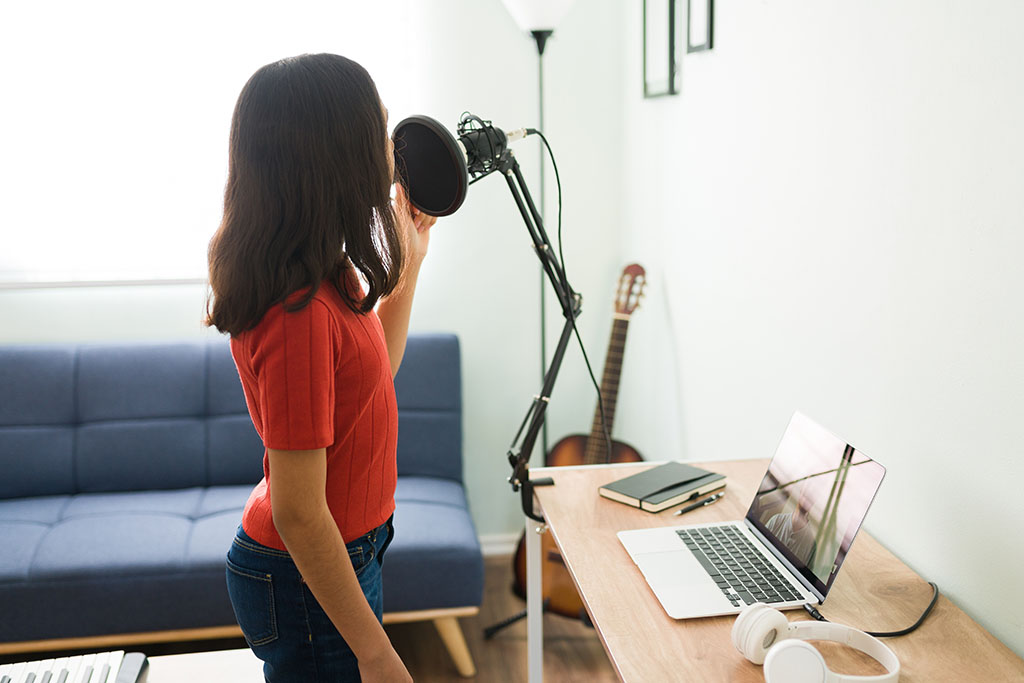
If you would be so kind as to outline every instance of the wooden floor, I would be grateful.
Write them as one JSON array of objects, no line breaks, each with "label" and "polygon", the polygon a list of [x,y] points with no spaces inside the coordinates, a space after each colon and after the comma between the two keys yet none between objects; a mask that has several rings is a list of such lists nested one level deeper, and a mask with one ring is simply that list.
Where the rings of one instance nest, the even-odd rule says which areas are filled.
[{"label": "wooden floor", "polygon": [[[485,582],[483,603],[478,616],[459,619],[464,634],[478,672],[475,680],[489,683],[524,683],[527,679],[527,631],[525,618],[503,629],[489,639],[484,639],[484,629],[522,611],[526,604],[512,593],[513,573],[511,556],[493,556],[485,558]],[[544,679],[561,683],[610,683],[618,681],[595,631],[578,620],[547,613],[544,617]],[[385,629],[416,683],[454,682],[474,680],[459,677],[432,623],[408,623],[387,625]]]}]

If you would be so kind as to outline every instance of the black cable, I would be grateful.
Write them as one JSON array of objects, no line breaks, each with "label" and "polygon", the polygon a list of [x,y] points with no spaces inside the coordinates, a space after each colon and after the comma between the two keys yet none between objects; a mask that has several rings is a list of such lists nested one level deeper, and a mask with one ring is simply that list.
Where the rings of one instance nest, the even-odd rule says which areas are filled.
[{"label": "black cable", "polygon": [[[602,431],[605,439],[606,453],[606,462],[610,462],[612,454],[612,444],[610,434],[607,427],[607,420],[602,396],[583,343],[577,327],[575,314],[570,313],[574,332],[584,360],[589,375],[598,397],[598,406],[601,418]],[[558,169],[553,152],[546,138],[541,131],[533,129],[527,129],[528,134],[535,134],[540,137],[547,151],[552,164],[558,191],[558,207],[557,230],[558,254],[559,261],[563,275],[568,283],[568,278],[565,265],[563,249],[562,232],[562,191]]]},{"label": "black cable", "polygon": [[[896,637],[905,635],[917,629],[931,612],[937,601],[939,594],[939,590],[936,584],[932,582],[927,582],[933,587],[933,595],[929,604],[916,622],[911,626],[901,630],[890,632],[864,632],[874,637]],[[819,611],[809,604],[804,604],[803,607],[814,619],[824,622],[829,622]]]}]

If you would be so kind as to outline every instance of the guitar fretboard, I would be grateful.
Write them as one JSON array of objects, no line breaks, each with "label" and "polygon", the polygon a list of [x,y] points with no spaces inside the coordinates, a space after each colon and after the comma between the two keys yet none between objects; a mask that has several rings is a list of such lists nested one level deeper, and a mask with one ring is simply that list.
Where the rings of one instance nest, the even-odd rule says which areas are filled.
[{"label": "guitar fretboard", "polygon": [[629,319],[628,315],[618,314],[614,317],[600,389],[601,402],[596,406],[590,434],[585,449],[584,464],[594,464],[606,462],[608,454],[605,431],[602,427],[601,404],[604,408],[604,420],[609,438],[612,432],[615,416],[618,391]]}]

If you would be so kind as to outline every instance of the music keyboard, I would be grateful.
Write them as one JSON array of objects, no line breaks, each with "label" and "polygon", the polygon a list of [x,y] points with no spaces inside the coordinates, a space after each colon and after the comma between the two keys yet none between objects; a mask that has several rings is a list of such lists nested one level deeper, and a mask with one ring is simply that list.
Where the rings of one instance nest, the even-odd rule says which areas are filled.
[{"label": "music keyboard", "polygon": [[0,683],[145,683],[148,676],[148,660],[144,654],[136,652],[113,651],[0,665]]}]

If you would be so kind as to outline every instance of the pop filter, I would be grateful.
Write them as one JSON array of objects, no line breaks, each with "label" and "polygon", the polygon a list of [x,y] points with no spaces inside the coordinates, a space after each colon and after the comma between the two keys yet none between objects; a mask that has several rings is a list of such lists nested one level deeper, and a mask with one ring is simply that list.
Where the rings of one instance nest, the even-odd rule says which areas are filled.
[{"label": "pop filter", "polygon": [[468,189],[468,173],[465,152],[449,131],[437,121],[427,116],[415,115],[405,119],[396,125],[393,133],[396,182],[400,182],[406,188],[411,205],[423,213],[433,216],[446,216],[455,212],[463,203]]}]

